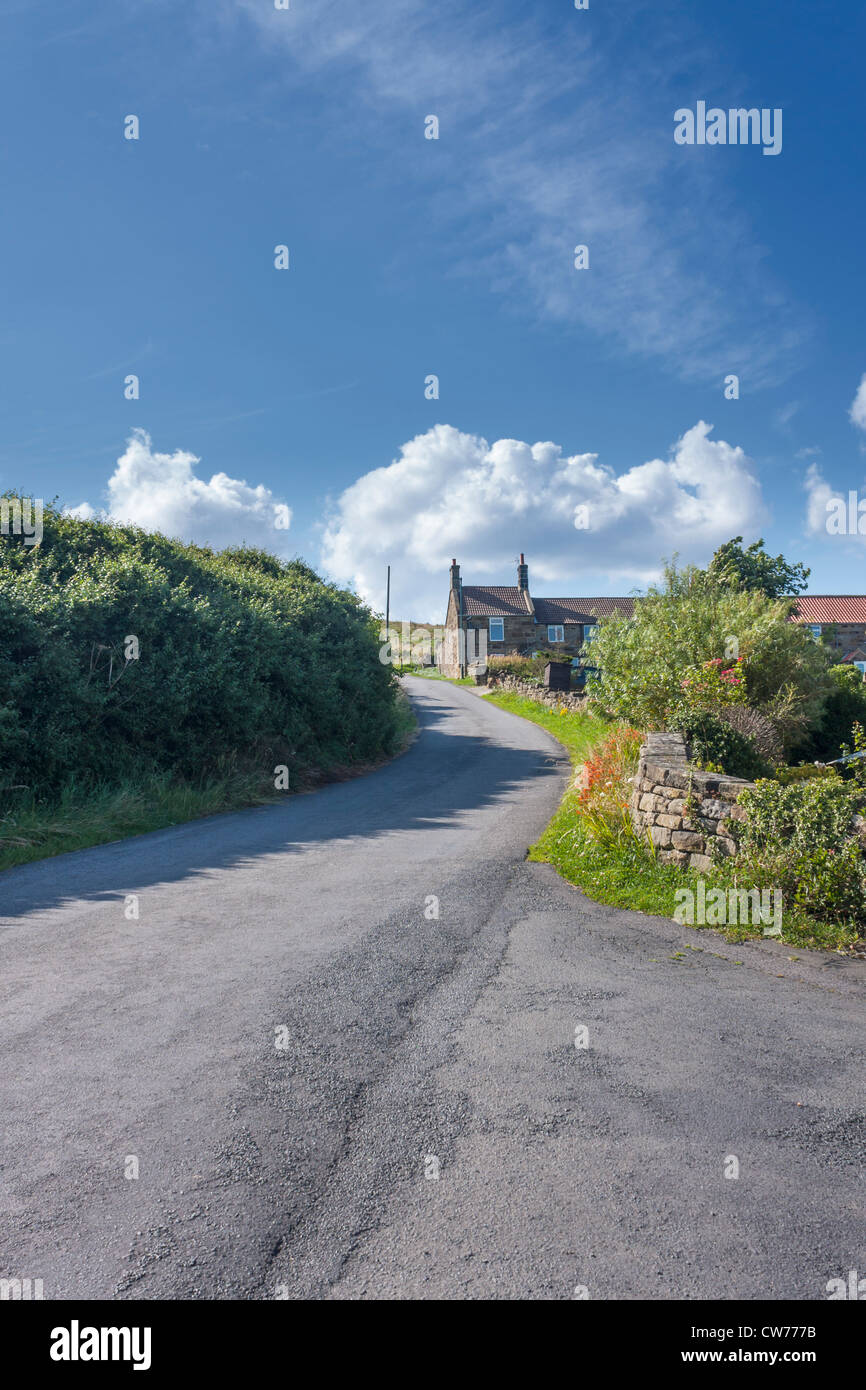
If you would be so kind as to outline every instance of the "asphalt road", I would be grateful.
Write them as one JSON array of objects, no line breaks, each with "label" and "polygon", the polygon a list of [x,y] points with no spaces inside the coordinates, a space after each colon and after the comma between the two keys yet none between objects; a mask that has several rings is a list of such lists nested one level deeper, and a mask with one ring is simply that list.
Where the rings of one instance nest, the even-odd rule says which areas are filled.
[{"label": "asphalt road", "polygon": [[[863,1201],[864,1075],[862,1050],[866,965],[837,956],[799,953],[772,941],[733,947],[714,934],[595,904],[523,855],[555,809],[569,772],[561,750],[541,731],[446,683],[408,680],[422,728],[410,751],[379,771],[268,807],[227,815],[21,868],[0,876],[0,1276],[43,1279],[45,1298],[487,1298],[824,1299],[827,1280],[866,1270]],[[588,1047],[575,1047],[576,1027],[588,1028]],[[138,919],[127,918],[129,894],[138,897]]]}]

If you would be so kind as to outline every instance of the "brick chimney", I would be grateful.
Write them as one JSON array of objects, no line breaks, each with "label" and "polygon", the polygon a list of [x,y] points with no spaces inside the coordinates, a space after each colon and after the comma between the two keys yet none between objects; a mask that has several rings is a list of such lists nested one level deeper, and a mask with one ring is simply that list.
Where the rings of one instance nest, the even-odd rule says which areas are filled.
[{"label": "brick chimney", "polygon": [[526,564],[524,554],[521,552],[518,567],[518,586],[520,590],[528,592],[529,588],[528,579],[528,565]]},{"label": "brick chimney", "polygon": [[459,590],[460,586],[460,568],[455,559],[452,560],[449,572],[450,578],[450,588],[453,590]]}]

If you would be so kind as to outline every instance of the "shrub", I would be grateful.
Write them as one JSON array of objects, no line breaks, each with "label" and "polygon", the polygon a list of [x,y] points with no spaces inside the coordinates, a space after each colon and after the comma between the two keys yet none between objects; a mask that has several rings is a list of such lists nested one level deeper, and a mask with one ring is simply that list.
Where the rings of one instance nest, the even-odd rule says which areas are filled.
[{"label": "shrub", "polygon": [[[165,772],[201,779],[231,754],[257,766],[286,762],[292,773],[308,767],[369,760],[388,750],[397,727],[392,673],[378,660],[378,626],[355,596],[324,582],[300,560],[285,562],[264,551],[247,549],[216,552],[124,526],[73,519],[47,508],[42,544],[28,548],[14,535],[0,541],[0,761],[3,786],[26,784],[32,796],[56,798],[69,783],[115,785],[126,779]],[[127,659],[130,634],[139,642],[139,659]]]},{"label": "shrub", "polygon": [[746,703],[773,719],[787,747],[801,728],[818,718],[828,691],[827,654],[800,625],[790,621],[791,601],[770,599],[765,593],[732,588],[692,566],[681,571],[669,564],[663,586],[651,588],[645,597],[636,599],[634,617],[628,620],[620,615],[600,620],[592,649],[594,663],[600,668],[600,677],[590,678],[590,691],[609,713],[648,728],[662,728],[683,702],[683,680],[709,660],[728,661],[733,639],[745,672]]},{"label": "shrub", "polygon": [[494,655],[487,658],[487,669],[490,676],[497,677],[510,676],[525,680],[538,678],[544,668],[539,669],[537,661],[533,657],[517,655]]},{"label": "shrub", "polygon": [[494,676],[513,676],[519,679],[538,681],[543,675],[545,666],[552,661],[561,661],[565,660],[562,653],[539,652],[535,654],[493,655],[487,657],[488,672]]},{"label": "shrub", "polygon": [[831,778],[839,776],[833,768],[812,763],[808,763],[790,767],[782,766],[775,768],[773,778],[783,786],[816,778]]},{"label": "shrub", "polygon": [[842,767],[842,775],[850,778],[861,786],[866,788],[866,730],[859,721],[855,721],[852,730],[852,740],[851,745],[842,745],[842,751],[843,755],[859,754],[860,756]]},{"label": "shrub", "polygon": [[794,756],[812,761],[816,759],[831,760],[840,756],[844,744],[850,743],[854,723],[866,724],[866,686],[858,669],[849,663],[834,665],[829,670],[830,691],[818,724],[794,749]]},{"label": "shrub", "polygon": [[780,761],[783,755],[782,741],[774,723],[767,715],[744,704],[731,704],[718,710],[719,719],[737,733],[750,741],[758,755],[767,764],[774,765]]},{"label": "shrub", "polygon": [[751,780],[768,774],[770,770],[767,762],[759,754],[752,740],[712,713],[681,711],[668,722],[670,728],[683,734],[689,747],[692,760],[704,768]]},{"label": "shrub", "polygon": [[746,821],[733,823],[741,853],[723,871],[757,887],[772,885],[781,889],[786,905],[804,908],[811,915],[833,921],[863,921],[866,917],[866,862],[851,826],[864,795],[860,788],[836,776],[792,782],[760,781],[755,788],[744,791],[739,800],[746,812]]}]

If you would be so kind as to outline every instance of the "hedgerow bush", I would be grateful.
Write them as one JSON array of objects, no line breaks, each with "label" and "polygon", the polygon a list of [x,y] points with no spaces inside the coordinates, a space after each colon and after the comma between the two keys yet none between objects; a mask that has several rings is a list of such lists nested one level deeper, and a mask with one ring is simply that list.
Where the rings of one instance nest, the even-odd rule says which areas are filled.
[{"label": "hedgerow bush", "polygon": [[866,689],[861,672],[851,663],[840,663],[829,668],[830,691],[818,723],[794,750],[794,756],[812,761],[816,759],[831,760],[840,756],[843,746],[850,743],[854,723],[866,724]]},{"label": "hedgerow bush", "polygon": [[487,669],[490,674],[496,676],[511,676],[534,682],[540,681],[543,675],[545,666],[550,662],[568,660],[562,653],[540,652],[533,655],[505,654],[487,655]]},{"label": "hedgerow bush", "polygon": [[[284,562],[264,551],[246,548],[216,552],[124,526],[73,519],[47,508],[41,545],[26,548],[19,536],[0,537],[0,788],[25,787],[38,796],[55,796],[68,784],[116,783],[133,776],[167,771],[186,778],[203,776],[229,758],[287,763],[292,772],[372,759],[389,751],[396,729],[393,676],[378,658],[378,626],[355,596],[323,581],[300,560]],[[129,658],[131,636],[137,640],[138,659]]]},{"label": "hedgerow bush", "polygon": [[865,793],[858,785],[833,776],[783,783],[764,779],[742,793],[738,802],[746,810],[746,821],[730,821],[731,830],[739,842],[739,853],[718,871],[756,887],[778,887],[786,905],[805,909],[813,917],[836,921],[866,921],[866,860],[851,825],[863,802]]},{"label": "hedgerow bush", "polygon": [[[761,592],[730,588],[702,570],[667,565],[663,585],[651,587],[646,596],[635,600],[634,617],[615,616],[600,620],[592,647],[593,661],[601,673],[589,681],[589,691],[610,716],[626,719],[645,729],[665,728],[685,703],[706,708],[711,695],[717,704],[728,704],[734,695],[772,720],[786,748],[820,717],[829,688],[827,654],[799,624],[790,621],[793,601],[770,598]],[[718,672],[738,665],[742,669],[728,678],[712,677],[707,662]]]},{"label": "hedgerow bush", "polygon": [[751,739],[730,726],[719,716],[708,711],[694,712],[682,709],[669,720],[669,729],[682,733],[689,747],[692,760],[703,768],[750,780],[770,775],[770,766],[760,755]]}]

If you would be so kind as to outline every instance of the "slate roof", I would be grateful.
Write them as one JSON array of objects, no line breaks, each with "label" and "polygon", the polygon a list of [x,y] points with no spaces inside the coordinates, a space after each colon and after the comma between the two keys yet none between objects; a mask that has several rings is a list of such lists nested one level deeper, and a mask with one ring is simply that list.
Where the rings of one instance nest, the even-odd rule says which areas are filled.
[{"label": "slate roof", "polygon": [[[633,599],[620,597],[533,598],[536,620],[543,624],[583,623],[592,622],[595,616],[602,617],[610,616],[618,609],[630,617],[633,612]],[[463,586],[463,609],[466,617],[507,616],[527,617],[529,612],[521,590],[516,586]]]},{"label": "slate roof", "polygon": [[624,597],[567,597],[565,598],[534,598],[534,603],[538,621],[545,624],[583,623],[592,623],[596,617],[611,617],[618,609],[627,617],[633,616],[634,606],[633,599]]},{"label": "slate roof", "polygon": [[[628,617],[634,613],[634,600],[629,597],[581,597],[537,598],[533,596],[536,620],[542,624],[587,623],[598,617],[609,617],[618,610]],[[797,599],[796,618],[801,622],[826,624],[837,623],[866,624],[866,595],[800,595]],[[527,616],[528,610],[521,590],[516,586],[463,586],[464,614],[468,617],[511,616]]]},{"label": "slate roof", "polygon": [[497,616],[528,616],[529,611],[523,597],[523,591],[516,586],[463,586],[463,612],[468,617]]}]

